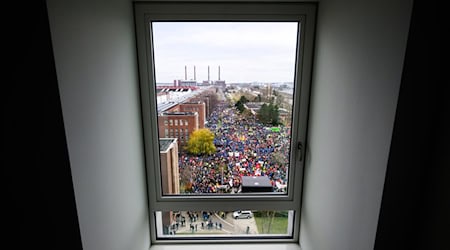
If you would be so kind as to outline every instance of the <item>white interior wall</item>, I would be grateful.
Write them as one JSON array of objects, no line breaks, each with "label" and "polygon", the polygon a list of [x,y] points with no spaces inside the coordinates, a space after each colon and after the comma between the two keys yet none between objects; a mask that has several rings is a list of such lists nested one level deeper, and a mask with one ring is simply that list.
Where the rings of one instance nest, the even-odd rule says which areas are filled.
[{"label": "white interior wall", "polygon": [[148,249],[150,245],[142,135],[137,70],[133,13],[131,1],[127,0],[101,1],[69,1],[49,0],[47,4],[58,79],[69,154],[83,248],[87,250],[141,250]]},{"label": "white interior wall", "polygon": [[312,88],[307,155],[307,162],[305,172],[304,195],[301,219],[300,243],[303,250],[366,250],[373,249],[392,132],[400,83],[412,4],[411,0],[390,1],[348,0],[323,0],[319,5],[316,40],[316,49]]},{"label": "white interior wall", "polygon": [[[373,249],[374,240],[400,80],[412,0],[388,1],[377,1],[323,0],[319,5],[315,67],[311,101],[309,145],[305,181],[300,243],[305,250]],[[48,0],[48,9],[70,159],[82,239],[84,249],[106,250],[123,249],[147,249],[150,243],[149,235],[139,100],[132,6],[130,0],[100,1],[64,1]]]}]

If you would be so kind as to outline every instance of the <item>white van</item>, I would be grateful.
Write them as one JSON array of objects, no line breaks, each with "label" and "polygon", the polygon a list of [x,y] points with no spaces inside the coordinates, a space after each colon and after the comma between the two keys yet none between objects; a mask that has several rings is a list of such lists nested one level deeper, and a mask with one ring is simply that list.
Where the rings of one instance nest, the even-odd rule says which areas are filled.
[{"label": "white van", "polygon": [[253,217],[253,213],[251,211],[245,210],[247,211],[237,211],[233,212],[233,217],[234,219],[238,219],[247,218],[248,219]]}]

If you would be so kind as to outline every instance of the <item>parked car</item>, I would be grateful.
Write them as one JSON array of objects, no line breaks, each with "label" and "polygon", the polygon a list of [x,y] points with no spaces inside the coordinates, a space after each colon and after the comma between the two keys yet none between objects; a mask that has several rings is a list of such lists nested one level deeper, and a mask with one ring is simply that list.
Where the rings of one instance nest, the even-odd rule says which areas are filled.
[{"label": "parked car", "polygon": [[250,211],[246,210],[244,211],[237,211],[233,212],[233,218],[236,219],[240,219],[244,218],[248,219],[253,217],[253,213]]}]

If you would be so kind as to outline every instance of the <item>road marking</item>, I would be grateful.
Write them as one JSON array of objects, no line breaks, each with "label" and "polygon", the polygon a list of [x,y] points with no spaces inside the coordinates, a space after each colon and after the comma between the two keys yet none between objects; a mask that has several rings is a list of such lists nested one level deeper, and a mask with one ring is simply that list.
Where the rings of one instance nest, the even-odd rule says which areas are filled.
[{"label": "road marking", "polygon": [[232,224],[228,222],[223,219],[216,213],[214,213],[216,217],[224,223],[232,227],[234,227],[234,224]]}]

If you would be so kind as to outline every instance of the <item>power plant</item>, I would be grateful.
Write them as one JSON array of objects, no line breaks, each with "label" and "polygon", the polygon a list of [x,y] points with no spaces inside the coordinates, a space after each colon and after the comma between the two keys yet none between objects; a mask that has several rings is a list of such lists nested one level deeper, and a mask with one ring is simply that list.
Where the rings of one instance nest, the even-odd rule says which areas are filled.
[{"label": "power plant", "polygon": [[174,80],[174,86],[185,86],[190,87],[199,86],[220,85],[224,87],[226,83],[225,80],[221,80],[221,67],[219,64],[218,69],[218,80],[211,81],[210,77],[210,67],[208,64],[207,71],[207,80],[203,80],[202,82],[197,82],[196,70],[196,66],[194,64],[193,69],[193,78],[189,79],[188,78],[188,67],[189,66],[185,65],[184,80],[178,79]]}]

